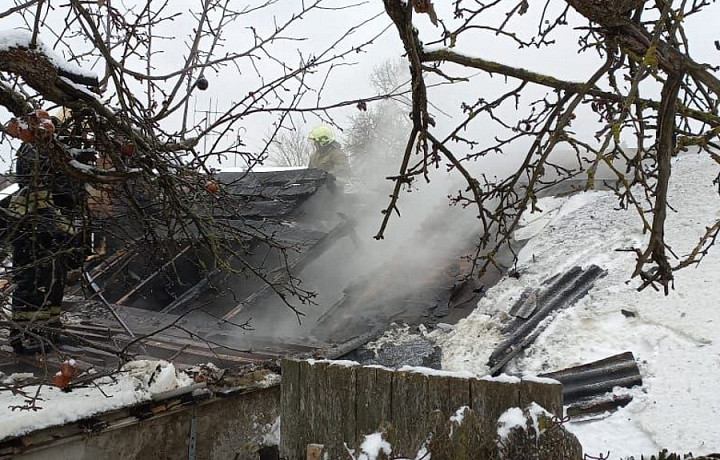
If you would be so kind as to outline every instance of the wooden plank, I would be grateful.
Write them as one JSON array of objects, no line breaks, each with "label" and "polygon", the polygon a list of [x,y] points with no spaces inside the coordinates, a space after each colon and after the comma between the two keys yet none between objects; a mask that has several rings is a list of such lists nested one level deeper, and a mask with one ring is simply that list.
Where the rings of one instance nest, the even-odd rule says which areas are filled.
[{"label": "wooden plank", "polygon": [[489,380],[476,379],[471,381],[471,407],[482,421],[483,429],[495,433],[497,421],[501,414],[511,407],[518,407],[520,403],[519,390],[519,383]]},{"label": "wooden plank", "polygon": [[355,441],[360,442],[367,435],[378,431],[383,425],[391,421],[392,409],[391,405],[392,393],[393,370],[376,367],[362,367],[356,370],[356,432]]},{"label": "wooden plank", "polygon": [[[167,359],[171,357],[175,360],[184,362],[188,364],[196,364],[210,361],[220,365],[257,362],[276,358],[280,353],[267,353],[252,351],[236,350],[214,344],[209,344],[196,338],[170,336],[160,333],[141,339],[133,349],[144,346],[152,348],[152,353],[157,358]],[[127,344],[132,339],[124,335],[118,334],[109,337],[94,333],[92,328],[89,333],[82,328],[77,328],[69,331],[85,341],[116,345],[121,347]],[[79,346],[79,349],[89,349],[90,345],[83,342],[83,346]],[[146,350],[140,350],[144,353],[150,353]]]},{"label": "wooden plank", "polygon": [[333,344],[320,349],[313,350],[314,355],[323,357],[325,359],[337,359],[354,351],[366,344],[378,336],[377,334],[371,333],[367,333],[352,338],[343,342]]},{"label": "wooden plank", "polygon": [[308,395],[309,402],[307,406],[307,411],[304,415],[305,417],[307,430],[305,444],[316,443],[322,443],[327,437],[329,428],[327,422],[327,412],[331,409],[327,403],[327,394],[329,390],[327,381],[326,372],[329,365],[327,362],[315,362],[307,367],[308,376],[304,390]]},{"label": "wooden plank", "polygon": [[447,376],[438,376],[430,375],[428,378],[428,412],[434,410],[440,410],[446,420],[453,415],[457,409],[463,406],[470,406],[470,379]]},{"label": "wooden plank", "polygon": [[325,429],[326,433],[323,439],[326,446],[325,452],[329,458],[341,458],[346,455],[345,442],[352,448],[357,448],[354,445],[356,429],[356,370],[359,366],[331,365],[326,368],[326,379],[327,385],[324,417],[326,421]]},{"label": "wooden plank", "polygon": [[167,262],[135,286],[128,292],[114,303],[118,305],[121,305],[138,291],[149,282],[153,279],[159,274],[163,272],[166,268],[172,264],[186,252],[190,249],[191,245],[187,245]]},{"label": "wooden plank", "polygon": [[524,408],[531,403],[535,402],[554,415],[560,418],[563,418],[563,385],[559,382],[552,383],[549,378],[543,381],[523,379],[519,386],[520,396],[519,394],[520,407]]},{"label": "wooden plank", "polygon": [[496,430],[488,431],[483,429],[482,422],[476,412],[471,409],[466,409],[463,414],[463,418],[462,423],[453,427],[453,436],[445,453],[445,458],[440,452],[432,451],[432,459],[463,460],[490,459],[495,457],[495,440]]},{"label": "wooden plank", "polygon": [[172,302],[163,308],[160,312],[166,314],[170,314],[180,307],[198,297],[206,288],[217,275],[221,273],[221,269],[217,268],[206,275],[197,283],[194,286],[187,290]]},{"label": "wooden plank", "polygon": [[394,430],[393,436],[390,441],[393,447],[393,454],[413,458],[425,441],[428,434],[428,420],[429,414],[427,410],[428,378],[425,374],[413,372],[395,372],[393,376],[392,389],[392,418],[391,423]]},{"label": "wooden plank", "polygon": [[217,351],[217,348],[200,348],[201,343],[197,343],[197,346],[178,345],[150,339],[144,339],[138,344],[155,349],[154,355],[158,352],[166,351],[165,356],[157,356],[166,359],[174,356],[174,360],[187,361],[188,358],[192,358],[191,364],[197,364],[210,361],[220,365],[232,365],[252,363],[268,359],[268,357],[260,355],[254,356],[253,354],[243,353],[230,354]]},{"label": "wooden plank", "polygon": [[312,395],[308,388],[310,376],[310,364],[306,361],[300,361],[299,364],[298,390],[296,394],[298,395],[298,418],[301,422],[296,431],[296,439],[292,441],[292,445],[295,450],[288,458],[295,459],[301,458],[304,453],[304,446],[311,443],[309,439],[310,434],[309,419],[312,413]]},{"label": "wooden plank", "polygon": [[297,444],[300,437],[298,431],[303,422],[300,416],[299,404],[301,391],[300,382],[300,362],[295,360],[283,359],[281,362],[281,385],[280,412],[282,415],[282,422],[280,426],[280,453],[283,458],[292,458],[300,448]]}]

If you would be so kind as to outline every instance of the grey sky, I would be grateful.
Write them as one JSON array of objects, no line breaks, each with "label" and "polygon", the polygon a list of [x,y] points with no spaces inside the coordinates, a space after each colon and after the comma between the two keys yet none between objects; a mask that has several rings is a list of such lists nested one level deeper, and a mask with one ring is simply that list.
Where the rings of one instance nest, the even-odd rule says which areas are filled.
[{"label": "grey sky", "polygon": [[[556,42],[552,47],[519,49],[511,39],[485,31],[468,32],[458,43],[457,49],[466,54],[491,59],[572,80],[583,81],[601,64],[599,57],[593,52],[577,54],[579,32],[572,27],[586,26],[587,22],[571,11],[569,18],[570,26],[561,27],[554,35]],[[279,41],[267,47],[272,57],[292,67],[335,41],[355,25],[384,11],[382,2],[374,0],[359,3],[352,0],[333,0],[325,3],[333,8],[312,11],[283,34],[294,39]],[[320,97],[322,103],[332,103],[373,94],[367,79],[374,66],[388,60],[402,57],[402,48],[396,30],[392,27],[362,53],[353,53],[333,68]],[[436,105],[433,113],[438,121],[437,132],[441,135],[448,131],[462,115],[459,109],[461,102],[501,94],[515,85],[515,81],[457,68],[456,76],[475,76],[468,82],[431,89],[431,100]],[[195,91],[190,118],[200,121],[208,107],[222,111],[257,86],[258,76],[249,61],[243,61],[239,69],[229,65],[207,75],[211,87],[205,92]],[[185,42],[195,21],[187,11],[198,2],[171,2],[171,7],[182,14],[173,21],[157,29],[155,33],[172,39],[155,41],[154,48],[160,52],[152,61],[158,73],[181,69],[186,50]],[[279,0],[272,7],[245,16],[224,31],[226,41],[222,53],[245,49],[251,44],[250,26],[262,33],[270,30],[296,12],[300,4],[297,0]],[[717,65],[720,55],[712,43],[719,36],[707,21],[717,16],[719,5],[714,4],[703,15],[705,23],[691,17],[685,25],[693,47],[691,51],[697,61]],[[273,117],[255,116],[244,120],[236,135],[241,135],[249,150],[258,150],[273,121]],[[366,41],[389,25],[390,19],[383,15],[363,26],[337,48],[338,53]],[[531,9],[525,16],[514,18],[509,26],[525,39],[534,34],[544,2],[531,2]],[[428,43],[438,38],[442,29],[432,26],[426,15],[417,15],[414,21],[424,42]],[[528,102],[548,92],[541,88],[532,88],[519,107],[508,106],[500,109],[501,113],[511,116],[526,113]],[[271,79],[281,75],[281,67],[268,56],[254,63],[264,78]],[[494,125],[480,120],[472,126],[475,137],[481,140],[497,134]],[[458,23],[452,20],[452,2],[435,1],[438,15],[451,26]],[[333,118],[341,127],[346,127],[348,118],[357,109],[349,107],[331,112]],[[500,6],[488,13],[485,23],[497,25],[504,20],[506,12],[501,1]],[[293,118],[303,131],[307,131],[320,120],[312,115]],[[591,123],[579,122],[573,127],[585,136],[591,137],[597,127]],[[319,89],[325,77],[326,68],[311,76],[311,86]],[[303,105],[313,106],[318,95],[311,92],[306,95]],[[565,4],[562,0],[551,2],[550,10],[559,11]],[[6,144],[2,148],[3,157],[7,160],[8,150]],[[50,35],[47,31],[40,35],[47,42]],[[5,17],[2,28],[12,26]],[[255,6],[257,2],[236,2]],[[144,63],[134,63],[143,71]],[[169,124],[180,123],[176,117]],[[50,25],[59,19],[51,18]]]}]

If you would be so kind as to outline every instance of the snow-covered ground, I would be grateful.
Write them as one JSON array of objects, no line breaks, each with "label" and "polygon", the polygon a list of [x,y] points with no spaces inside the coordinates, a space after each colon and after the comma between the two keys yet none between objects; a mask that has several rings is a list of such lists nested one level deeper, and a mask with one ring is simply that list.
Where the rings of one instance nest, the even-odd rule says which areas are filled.
[{"label": "snow-covered ground", "polygon": [[[508,277],[492,288],[471,315],[453,327],[444,326],[428,334],[443,350],[443,369],[453,371],[468,371],[476,375],[485,375],[487,359],[498,342],[500,319],[526,287],[535,287],[548,277],[577,265],[596,264],[609,271],[578,304],[559,313],[531,347],[509,364],[508,373],[535,374],[577,365],[629,350],[638,358],[644,385],[628,391],[635,397],[629,405],[601,419],[567,424],[578,437],[589,455],[609,454],[612,459],[656,453],[662,448],[682,453],[702,454],[720,451],[720,328],[720,307],[716,298],[720,290],[720,247],[714,248],[698,267],[687,268],[676,273],[675,288],[668,296],[650,289],[638,293],[636,280],[628,280],[634,267],[634,253],[616,251],[633,246],[641,247],[645,239],[634,211],[616,210],[617,199],[611,192],[589,192],[566,198],[544,198],[539,205],[545,212],[528,216],[525,227],[515,236],[529,240],[519,256],[519,279]],[[141,362],[131,365],[114,379],[99,382],[103,392],[93,386],[67,393],[52,387],[42,387],[39,411],[10,411],[9,407],[23,405],[24,398],[7,391],[0,392],[0,406],[5,414],[0,421],[0,438],[20,434],[29,430],[62,423],[152,398],[156,393],[191,384],[189,377],[176,373],[172,366],[161,362]],[[667,240],[675,253],[687,255],[708,225],[720,218],[720,197],[713,182],[720,168],[705,155],[686,154],[674,159],[669,201],[675,211],[668,215]],[[636,317],[625,317],[620,309],[635,311]],[[382,449],[382,442],[367,443]]]},{"label": "snow-covered ground", "polygon": [[[656,453],[662,448],[695,455],[720,451],[720,288],[720,247],[713,247],[700,265],[676,271],[675,288],[667,297],[651,288],[637,292],[638,279],[630,280],[635,261],[634,253],[616,251],[634,246],[641,248],[647,236],[642,234],[638,216],[634,210],[617,210],[617,198],[610,192],[589,192],[566,198],[546,198],[539,203],[544,213],[527,215],[527,225],[517,236],[529,241],[520,254],[519,279],[508,277],[492,288],[473,313],[449,331],[438,330],[430,334],[443,350],[443,369],[471,371],[481,375],[488,370],[483,366],[499,339],[497,328],[501,318],[525,288],[534,287],[547,278],[575,266],[598,265],[609,271],[577,305],[559,313],[531,347],[509,364],[508,372],[522,374],[547,372],[604,358],[621,352],[632,351],[639,362],[644,382],[642,388],[632,389],[633,401],[624,408],[601,419],[568,424],[568,428],[578,436],[587,454],[596,456],[610,452],[612,459]],[[687,255],[708,227],[720,218],[720,197],[713,182],[720,169],[706,154],[682,154],[674,159],[669,201],[675,212],[670,212],[667,221],[667,241],[678,256]],[[637,317],[625,317],[620,309],[634,311]]]}]

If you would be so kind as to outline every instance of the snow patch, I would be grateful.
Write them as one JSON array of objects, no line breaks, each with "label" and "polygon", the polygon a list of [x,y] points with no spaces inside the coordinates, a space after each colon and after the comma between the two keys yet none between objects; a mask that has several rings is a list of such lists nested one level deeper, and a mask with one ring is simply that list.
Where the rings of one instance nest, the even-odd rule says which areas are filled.
[{"label": "snow patch", "polygon": [[[179,388],[189,387],[194,381],[184,373],[178,373],[173,365],[164,361],[150,361],[140,360],[126,363],[120,372],[113,376],[100,378],[92,386],[76,388],[69,392],[50,386],[27,386],[22,389],[28,395],[39,395],[34,408],[28,407],[28,400],[21,394],[8,391],[0,392],[0,404],[5,414],[0,419],[0,440],[21,435],[39,429],[66,424],[101,413],[129,406],[152,399],[154,395]],[[6,378],[2,383],[9,385],[33,378],[32,374],[15,374]]]},{"label": "snow patch", "polygon": [[474,373],[466,371],[455,371],[439,370],[430,368],[413,366],[403,366],[397,370],[403,372],[410,372],[422,374],[428,376],[434,376],[449,377],[462,378],[467,379],[477,377]]},{"label": "snow patch", "polygon": [[20,188],[19,184],[15,183],[13,183],[8,186],[2,190],[0,192],[0,200],[5,198],[8,196],[13,194],[17,192]]},{"label": "snow patch", "polygon": [[392,447],[387,441],[383,439],[383,433],[374,433],[365,436],[364,440],[360,446],[360,453],[356,460],[376,460],[381,452],[388,456],[392,453]]},{"label": "snow patch", "polygon": [[557,380],[550,378],[544,377],[540,377],[536,375],[532,374],[526,374],[522,376],[522,380],[525,381],[537,383],[547,384],[560,385],[561,383]]},{"label": "snow patch", "polygon": [[[54,66],[69,73],[83,76],[89,78],[98,78],[97,74],[91,71],[86,70],[73,63],[69,62],[38,39],[37,42],[37,50],[45,55]],[[22,48],[29,49],[32,38],[32,33],[24,30],[7,30],[0,32],[0,51],[6,51],[12,48]]]},{"label": "snow patch", "polygon": [[281,375],[274,373],[268,373],[262,381],[258,382],[258,386],[261,388],[267,388],[281,384]]},{"label": "snow patch", "polygon": [[509,375],[503,373],[495,377],[487,375],[482,377],[481,380],[489,381],[493,382],[508,383],[516,384],[521,382],[520,378],[515,376]]},{"label": "snow patch", "polygon": [[[562,199],[543,198],[538,202],[544,213],[526,216],[526,227],[534,225],[533,235],[519,254],[518,279],[507,277],[490,289],[475,311],[448,331],[435,331],[431,337],[441,349],[443,369],[482,373],[490,354],[501,340],[500,331],[507,318],[507,312],[525,289],[539,287],[543,281],[574,266],[585,267],[592,263],[607,270],[607,275],[596,281],[589,293],[572,307],[559,312],[531,346],[508,364],[505,371],[522,375],[544,373],[586,363],[627,351],[634,352],[641,369],[644,387],[632,389],[633,402],[602,419],[565,424],[567,428],[578,436],[587,454],[594,455],[612,453],[612,458],[657,454],[660,448],[699,455],[716,452],[720,431],[717,416],[720,412],[720,400],[717,396],[717,377],[720,373],[720,310],[717,306],[717,287],[720,282],[720,246],[713,247],[697,268],[686,268],[675,273],[675,289],[666,296],[651,289],[637,292],[638,280],[629,280],[635,265],[635,253],[617,250],[643,246],[647,239],[635,210],[618,209],[618,199],[610,192],[596,191],[581,193]],[[683,256],[691,251],[707,227],[720,218],[720,201],[714,181],[720,168],[707,154],[688,152],[673,159],[673,176],[670,183],[666,238],[674,253]],[[622,309],[635,311],[636,317],[626,318],[620,313]]]},{"label": "snow patch", "polygon": [[453,439],[454,432],[455,425],[459,426],[463,423],[466,411],[470,409],[468,406],[463,406],[458,408],[454,414],[449,419],[451,423],[449,437]]},{"label": "snow patch", "polygon": [[273,423],[265,426],[261,440],[261,445],[266,446],[279,446],[280,442],[280,434],[281,418],[277,417]]},{"label": "snow patch", "polygon": [[312,366],[316,364],[328,364],[341,366],[348,367],[354,367],[360,365],[358,362],[349,360],[331,360],[323,359],[319,360],[313,359],[308,359],[307,362]]},{"label": "snow patch", "polygon": [[497,433],[500,441],[506,440],[512,430],[517,427],[521,428],[524,430],[526,426],[526,419],[522,409],[515,407],[511,407],[504,412],[498,419],[498,424]]}]

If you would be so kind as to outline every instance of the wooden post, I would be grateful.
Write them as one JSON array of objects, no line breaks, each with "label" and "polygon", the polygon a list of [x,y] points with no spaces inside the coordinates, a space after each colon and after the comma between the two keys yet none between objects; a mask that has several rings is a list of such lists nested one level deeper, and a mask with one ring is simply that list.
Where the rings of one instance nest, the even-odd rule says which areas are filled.
[{"label": "wooden post", "polygon": [[553,384],[550,379],[542,379],[545,381],[535,380],[527,380],[523,379],[519,387],[520,391],[519,402],[521,408],[527,407],[530,403],[535,402],[554,415],[561,418],[563,417],[563,387],[561,383],[556,381]]},{"label": "wooden post", "polygon": [[438,376],[430,375],[428,382],[428,411],[435,410],[440,410],[446,419],[454,414],[458,408],[465,406],[470,406],[470,388],[471,386],[470,379],[447,376]]},{"label": "wooden post", "polygon": [[392,397],[391,393],[393,374],[392,370],[375,367],[359,367],[356,372],[356,443],[361,442],[365,435],[377,432],[385,424],[391,422],[391,405]]},{"label": "wooden post", "polygon": [[509,407],[519,407],[519,383],[491,380],[473,380],[471,384],[471,390],[472,396],[471,407],[482,422],[484,430],[489,430],[494,432],[497,420]]},{"label": "wooden post", "polygon": [[329,458],[343,458],[346,451],[344,446],[346,441],[350,447],[355,448],[354,444],[356,437],[356,370],[359,366],[331,365],[326,368],[325,409],[324,418],[326,422],[324,426],[325,432],[321,440],[326,444],[326,452]]},{"label": "wooden post", "polygon": [[[476,449],[489,454],[494,443],[497,420],[509,407],[524,407],[534,401],[556,416],[562,416],[562,385],[548,380],[528,379],[487,380],[428,374],[420,372],[400,372],[382,368],[335,364],[331,361],[295,361],[283,360],[282,364],[281,405],[281,456],[290,459],[345,458],[345,444],[352,449],[357,449],[364,436],[386,429],[388,440],[393,447],[393,454],[414,458],[420,448],[436,430],[431,445],[438,458],[471,458]],[[451,416],[462,406],[470,406],[465,419],[450,438]],[[447,454],[440,454],[437,449],[447,450]]]},{"label": "wooden post", "polygon": [[393,446],[393,453],[413,458],[428,436],[428,412],[427,408],[428,390],[428,377],[424,374],[413,372],[395,372],[393,376],[392,389],[392,419],[391,423],[395,430],[395,438],[389,440]]},{"label": "wooden post", "polygon": [[327,419],[330,408],[326,399],[328,388],[327,384],[326,371],[329,365],[327,362],[316,362],[300,369],[306,369],[307,375],[307,379],[303,390],[306,394],[306,412],[302,414],[307,429],[304,444],[317,443],[323,443],[328,431]]},{"label": "wooden post", "polygon": [[324,445],[320,444],[308,444],[306,448],[306,460],[321,460],[324,449]]},{"label": "wooden post", "polygon": [[300,412],[299,408],[300,396],[300,391],[299,387],[300,379],[300,362],[297,361],[284,359],[281,363],[281,399],[280,412],[282,416],[280,429],[281,433],[280,447],[281,455],[286,458],[292,458],[299,451],[301,447],[295,443],[300,439],[298,431],[301,426]]}]

